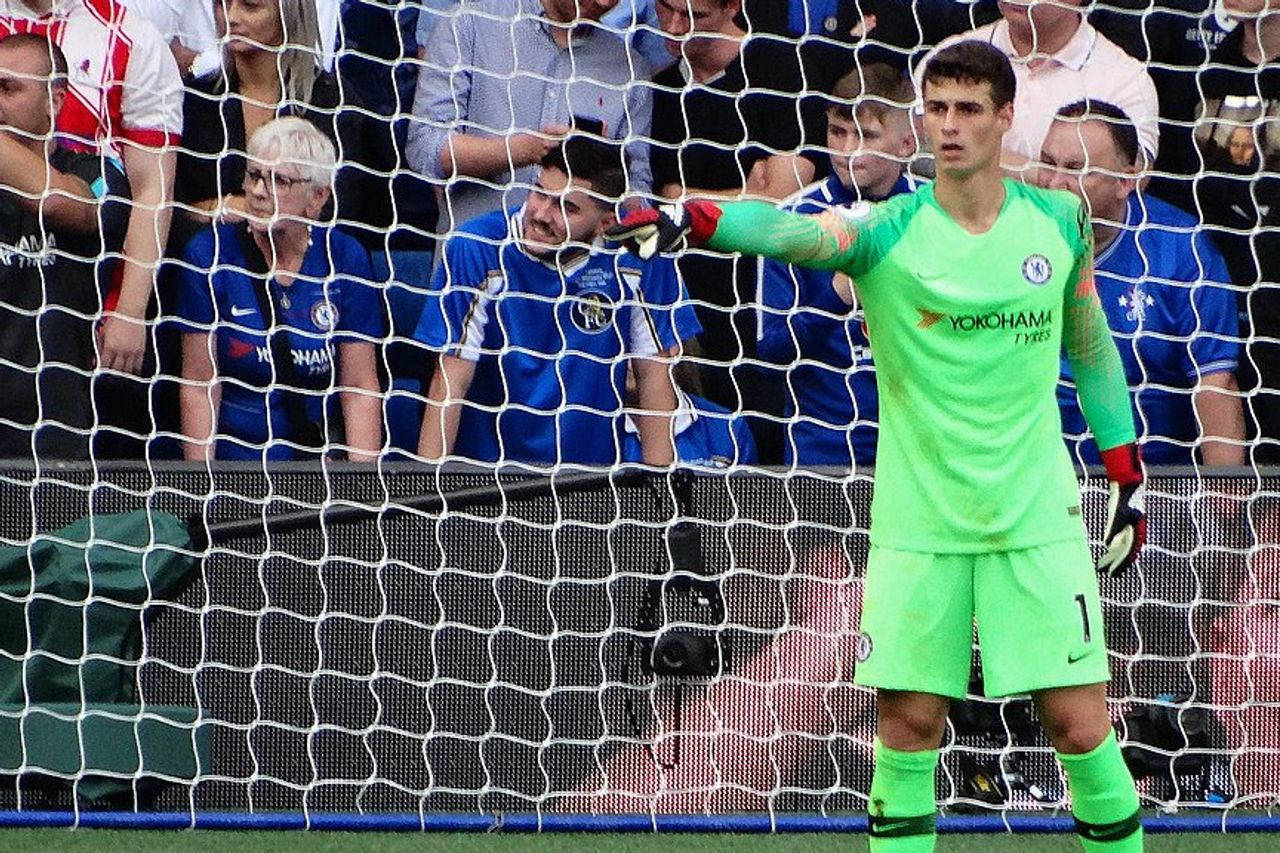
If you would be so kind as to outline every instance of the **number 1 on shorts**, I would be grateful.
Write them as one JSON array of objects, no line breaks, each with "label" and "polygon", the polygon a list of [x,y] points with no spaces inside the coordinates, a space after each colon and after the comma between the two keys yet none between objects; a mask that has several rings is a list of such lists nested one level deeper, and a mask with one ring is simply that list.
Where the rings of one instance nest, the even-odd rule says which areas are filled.
[{"label": "number 1 on shorts", "polygon": [[1086,605],[1085,595],[1083,593],[1075,595],[1075,600],[1079,605],[1083,628],[1083,639],[1086,644],[1091,641],[1091,632],[1089,618]]}]

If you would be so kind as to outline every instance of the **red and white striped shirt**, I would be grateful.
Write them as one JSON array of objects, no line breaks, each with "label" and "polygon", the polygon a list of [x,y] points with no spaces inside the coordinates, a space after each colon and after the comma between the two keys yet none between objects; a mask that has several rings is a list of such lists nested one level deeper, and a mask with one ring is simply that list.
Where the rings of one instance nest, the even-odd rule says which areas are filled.
[{"label": "red and white striped shirt", "polygon": [[18,0],[0,0],[0,36],[21,32],[43,33],[62,48],[68,63],[69,79],[68,94],[57,120],[57,131],[70,146],[102,150],[110,156],[120,157],[120,141],[125,139],[144,146],[178,145],[182,134],[182,83],[177,64],[160,34],[141,16],[131,15],[120,0],[54,0],[52,13],[36,14]]}]

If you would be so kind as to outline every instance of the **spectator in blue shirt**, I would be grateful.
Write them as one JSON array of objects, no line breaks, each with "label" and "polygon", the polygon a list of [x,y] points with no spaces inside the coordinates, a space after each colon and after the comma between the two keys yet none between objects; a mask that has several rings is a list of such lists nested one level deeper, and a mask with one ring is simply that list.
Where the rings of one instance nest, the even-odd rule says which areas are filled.
[{"label": "spectator in blue shirt", "polygon": [[[1241,349],[1237,301],[1224,260],[1192,216],[1156,198],[1136,192],[1139,151],[1135,127],[1123,111],[1107,102],[1081,101],[1060,109],[1042,148],[1041,184],[1074,192],[1085,202],[1094,223],[1096,287],[1123,361],[1133,395],[1145,461],[1155,464],[1193,464],[1196,450],[1205,465],[1239,465],[1244,463],[1244,416],[1235,373]],[[1082,462],[1098,463],[1098,451],[1086,429],[1068,367],[1064,360],[1059,395],[1066,435]]]},{"label": "spectator in blue shirt", "polygon": [[602,247],[600,236],[615,220],[614,205],[626,190],[621,147],[592,137],[574,135],[548,154],[523,207],[477,217],[446,241],[416,338],[441,356],[429,388],[418,453],[433,461],[452,455],[488,462],[611,464],[618,460],[628,361],[635,374],[638,408],[633,410],[647,464],[665,465],[674,461],[670,415],[676,406],[670,363],[682,343],[700,331],[670,258],[643,261]]},{"label": "spectator in blue shirt", "polygon": [[[852,294],[848,278],[828,272],[795,267],[767,259],[760,266],[759,357],[775,364],[789,365],[784,411],[788,427],[784,461],[798,465],[867,466],[875,463],[878,405],[870,346],[860,311],[849,315]],[[904,73],[884,64],[870,64],[843,77],[835,85],[827,115],[827,139],[833,174],[784,204],[790,209],[805,214],[881,199],[915,189],[915,180],[905,174],[905,163],[916,151],[909,109],[915,93]]]},{"label": "spectator in blue shirt", "polygon": [[[684,360],[676,365],[673,375],[677,400],[672,422],[677,461],[683,464],[714,468],[725,468],[735,465],[755,465],[758,461],[756,445],[745,415],[733,412],[701,396],[701,378],[696,364]],[[622,461],[636,463],[643,462],[643,450],[635,419],[628,414],[624,422]],[[628,400],[633,407],[636,403],[634,377],[629,371],[627,379]]]},{"label": "spectator in blue shirt", "polygon": [[197,235],[187,244],[180,270],[176,310],[182,335],[181,421],[187,459],[292,459],[320,450],[331,440],[329,394],[338,391],[349,459],[370,460],[380,451],[382,414],[376,363],[376,344],[385,334],[382,297],[372,285],[369,255],[354,238],[316,222],[329,199],[336,157],[333,144],[313,123],[289,116],[265,123],[248,140],[244,222],[220,224]]}]

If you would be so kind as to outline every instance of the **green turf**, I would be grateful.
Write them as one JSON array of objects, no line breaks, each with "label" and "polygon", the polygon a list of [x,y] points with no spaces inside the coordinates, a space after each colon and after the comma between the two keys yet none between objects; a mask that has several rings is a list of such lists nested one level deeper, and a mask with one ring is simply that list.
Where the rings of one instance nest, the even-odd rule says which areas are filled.
[{"label": "green turf", "polygon": [[[866,850],[866,837],[830,834],[750,835],[658,835],[570,834],[538,835],[330,833],[278,832],[182,832],[90,830],[5,830],[0,830],[0,849],[7,853],[60,853],[64,851],[109,851],[113,853],[150,853],[154,851],[180,851],[184,853],[245,853],[252,850],[267,853],[355,853],[362,850],[378,853],[555,853],[738,853],[859,853]],[[939,840],[938,853],[1079,853],[1080,847],[1072,835],[944,835]],[[1253,834],[1148,835],[1146,853],[1274,853],[1280,849],[1280,836]]]}]

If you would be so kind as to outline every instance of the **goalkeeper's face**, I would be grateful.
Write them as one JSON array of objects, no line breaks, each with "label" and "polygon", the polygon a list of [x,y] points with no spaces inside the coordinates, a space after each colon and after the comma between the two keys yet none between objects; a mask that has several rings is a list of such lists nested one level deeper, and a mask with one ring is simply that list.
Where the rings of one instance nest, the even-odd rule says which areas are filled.
[{"label": "goalkeeper's face", "polygon": [[998,169],[1004,136],[1013,123],[1013,106],[1011,102],[999,107],[994,106],[991,83],[941,78],[925,81],[923,125],[936,159],[938,175],[960,178],[988,169]]},{"label": "goalkeeper's face", "polygon": [[565,248],[577,247],[586,250],[615,220],[611,204],[592,192],[592,182],[576,178],[571,181],[565,173],[554,167],[544,167],[523,206],[521,245],[530,254],[541,256],[551,254]]}]

